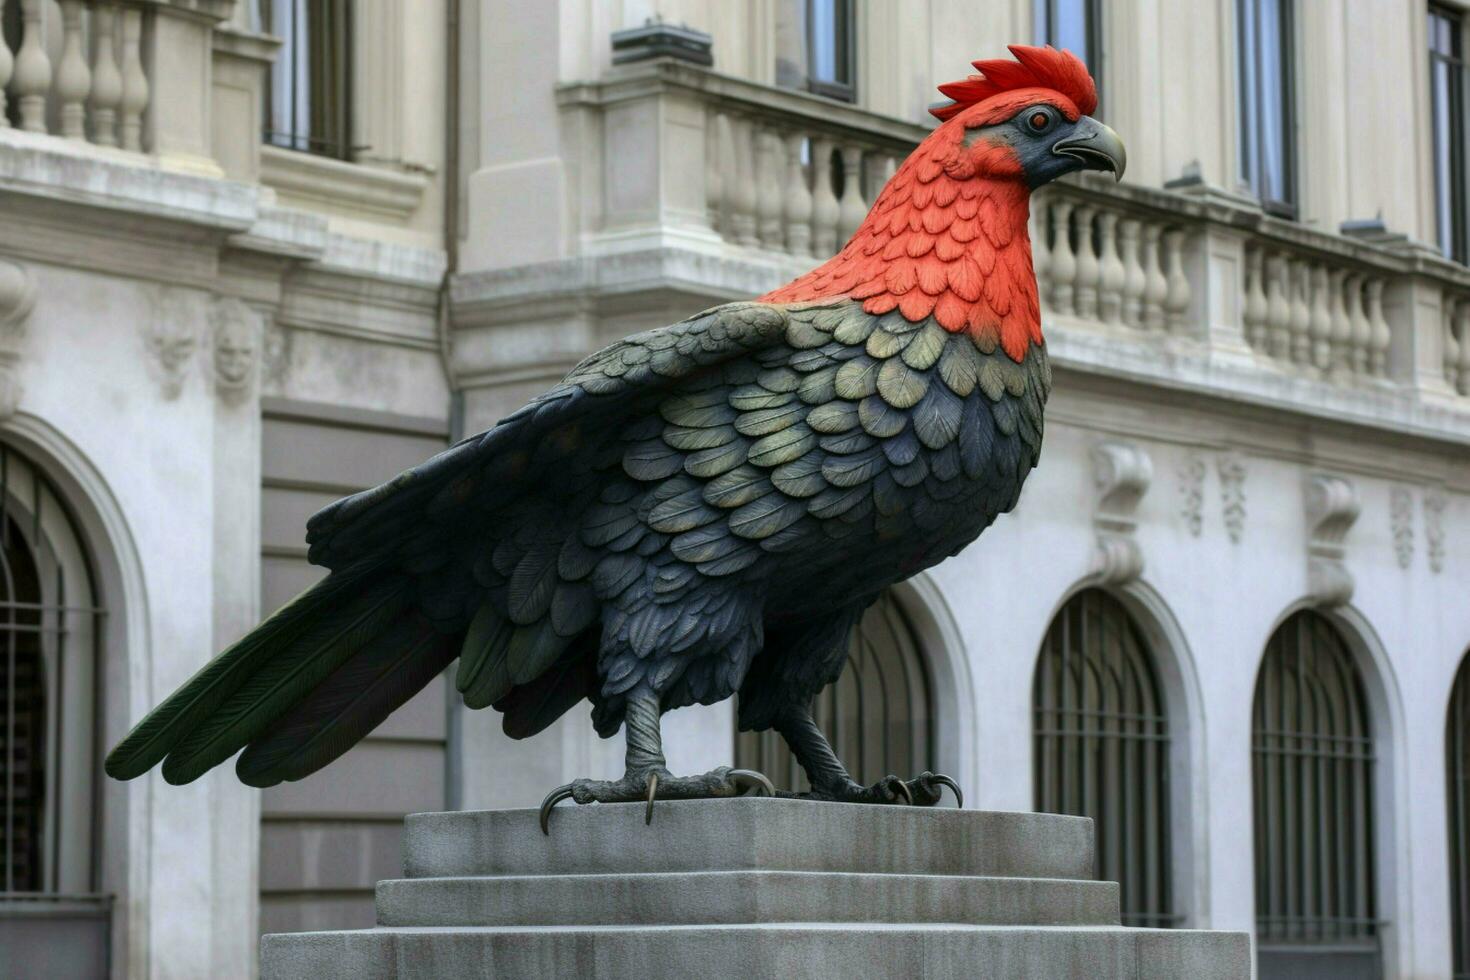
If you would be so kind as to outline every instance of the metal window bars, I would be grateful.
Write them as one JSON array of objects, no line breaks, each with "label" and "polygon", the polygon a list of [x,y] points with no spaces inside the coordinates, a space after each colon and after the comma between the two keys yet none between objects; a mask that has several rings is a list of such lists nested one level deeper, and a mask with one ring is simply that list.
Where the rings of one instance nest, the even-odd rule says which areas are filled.
[{"label": "metal window bars", "polygon": [[[847,665],[838,681],[824,689],[814,701],[814,718],[855,780],[867,786],[891,773],[905,779],[934,767],[933,715],[929,679],[918,640],[897,602],[886,592],[865,614],[853,634]],[[735,751],[736,765],[764,772],[778,788],[800,793],[810,788],[803,771],[777,732],[737,732]]]},{"label": "metal window bars", "polygon": [[1168,713],[1146,641],[1120,601],[1102,590],[1087,589],[1072,597],[1056,615],[1042,644],[1034,680],[1034,792],[1037,811],[1089,816],[1095,821],[1097,878],[1119,881],[1123,923],[1130,926],[1172,927],[1182,919],[1173,907],[1171,866]]},{"label": "metal window bars", "polygon": [[260,0],[260,19],[265,28],[282,39],[282,49],[267,78],[264,96],[264,139],[269,145],[349,161],[360,147],[353,146],[352,109],[353,87],[353,29],[351,0]]},{"label": "metal window bars", "polygon": [[1252,734],[1257,931],[1261,976],[1286,975],[1302,968],[1302,958],[1318,952],[1357,960],[1346,976],[1375,976],[1378,972],[1380,926],[1375,905],[1373,819],[1373,741],[1363,681],[1341,634],[1321,614],[1303,610],[1286,619],[1268,641],[1254,695]]},{"label": "metal window bars", "polygon": [[1470,653],[1466,654],[1458,671],[1450,698],[1446,727],[1446,741],[1451,929],[1453,952],[1453,977],[1457,980],[1470,980]]}]

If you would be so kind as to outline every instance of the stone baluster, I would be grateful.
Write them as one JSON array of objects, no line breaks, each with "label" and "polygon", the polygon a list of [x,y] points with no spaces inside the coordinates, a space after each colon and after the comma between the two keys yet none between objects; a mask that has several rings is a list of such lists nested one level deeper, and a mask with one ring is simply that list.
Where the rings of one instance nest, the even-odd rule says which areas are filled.
[{"label": "stone baluster", "polygon": [[731,121],[732,136],[733,180],[728,192],[730,229],[734,242],[739,245],[752,246],[758,243],[756,224],[757,191],[755,168],[754,124],[750,119],[738,118]]},{"label": "stone baluster", "polygon": [[898,158],[891,154],[885,154],[872,158],[869,167],[869,190],[866,199],[876,202],[878,197],[896,172],[899,164]]},{"label": "stone baluster", "polygon": [[1142,306],[1145,284],[1145,274],[1140,255],[1140,222],[1135,219],[1124,219],[1119,226],[1119,242],[1124,273],[1122,292],[1121,317],[1126,324],[1133,327],[1143,327]]},{"label": "stone baluster", "polygon": [[[0,32],[0,129],[9,128],[10,124],[7,115],[7,102],[6,89],[11,77],[14,65],[14,59],[2,32]],[[5,8],[9,0],[0,0],[0,24],[4,21]]]},{"label": "stone baluster", "polygon": [[123,150],[142,151],[142,122],[149,98],[149,84],[143,68],[141,47],[142,35],[142,12],[134,7],[122,10],[121,30],[122,74],[122,94],[120,106],[119,140]]},{"label": "stone baluster", "polygon": [[781,160],[782,145],[778,134],[762,127],[756,134],[756,187],[757,197],[756,214],[758,239],[764,248],[779,250],[785,247],[785,237],[783,225],[784,189],[781,178],[782,169]]},{"label": "stone baluster", "polygon": [[1189,307],[1192,299],[1192,289],[1183,268],[1185,232],[1181,229],[1170,229],[1162,237],[1165,251],[1167,289],[1164,305],[1167,330],[1178,335],[1184,331]]},{"label": "stone baluster", "polygon": [[45,50],[42,35],[42,11],[45,0],[21,0],[22,38],[14,59],[14,68],[10,86],[19,108],[21,129],[31,132],[46,133],[46,99],[52,83],[51,62]]},{"label": "stone baluster", "polygon": [[803,168],[802,153],[805,143],[805,135],[799,132],[792,132],[785,138],[786,170],[784,208],[787,248],[793,255],[804,256],[810,254],[812,241],[812,196],[807,184]]},{"label": "stone baluster", "polygon": [[56,72],[54,86],[55,93],[60,103],[60,124],[62,137],[85,140],[85,105],[91,89],[91,73],[83,49],[82,0],[61,0],[63,48]]},{"label": "stone baluster", "polygon": [[100,3],[94,7],[92,15],[92,29],[95,39],[95,62],[92,79],[91,102],[93,141],[102,146],[117,146],[116,117],[122,97],[122,78],[117,65],[115,47],[117,11],[111,3]]},{"label": "stone baluster", "polygon": [[867,213],[867,205],[864,200],[862,190],[862,174],[863,152],[861,147],[854,145],[846,145],[841,148],[843,175],[843,189],[839,204],[837,248],[843,246],[861,224]]},{"label": "stone baluster", "polygon": [[1351,369],[1351,357],[1350,353],[1352,326],[1344,305],[1345,282],[1348,276],[1346,270],[1338,268],[1330,273],[1328,288],[1328,311],[1329,323],[1330,371],[1333,376],[1341,378],[1349,374]]},{"label": "stone baluster", "polygon": [[1470,396],[1470,301],[1462,301],[1457,308],[1457,319],[1459,331],[1458,347],[1459,363],[1457,390],[1460,394]]},{"label": "stone baluster", "polygon": [[1117,234],[1118,216],[1115,212],[1104,210],[1098,215],[1099,262],[1098,306],[1101,319],[1110,323],[1121,322],[1122,291],[1126,276],[1125,270],[1118,251]]},{"label": "stone baluster", "polygon": [[1290,294],[1290,359],[1295,364],[1306,367],[1311,361],[1311,314],[1307,298],[1310,290],[1309,277],[1310,270],[1305,262],[1295,259],[1289,264],[1288,283]]},{"label": "stone baluster", "polygon": [[1050,298],[1053,306],[1058,313],[1069,313],[1074,311],[1075,283],[1077,264],[1071,241],[1070,219],[1074,207],[1073,203],[1065,199],[1058,199],[1051,206],[1052,246],[1050,260],[1050,271],[1052,283]]},{"label": "stone baluster", "polygon": [[1311,345],[1311,364],[1316,371],[1326,374],[1331,362],[1331,341],[1332,323],[1328,308],[1328,278],[1326,268],[1319,263],[1310,269],[1311,299],[1309,330]]},{"label": "stone baluster", "polygon": [[1366,311],[1367,286],[1365,277],[1355,275],[1347,297],[1352,328],[1352,339],[1350,347],[1350,362],[1353,371],[1358,374],[1366,374],[1368,369],[1368,352],[1372,330]]},{"label": "stone baluster", "polygon": [[1387,357],[1392,338],[1390,329],[1385,317],[1383,306],[1384,281],[1378,278],[1370,280],[1368,287],[1370,335],[1368,357],[1368,372],[1375,377],[1385,377],[1387,372]]},{"label": "stone baluster", "polygon": [[813,185],[813,211],[812,215],[813,231],[813,250],[818,258],[825,259],[835,254],[837,247],[838,218],[840,209],[833,187],[833,169],[832,165],[833,143],[824,139],[813,140],[811,166]]},{"label": "stone baluster", "polygon": [[1287,298],[1287,276],[1286,257],[1274,253],[1265,260],[1267,275],[1266,351],[1272,358],[1287,359],[1290,351],[1290,304]]},{"label": "stone baluster", "polygon": [[1165,325],[1164,307],[1168,293],[1168,279],[1163,269],[1162,244],[1162,227],[1151,222],[1143,226],[1143,248],[1144,290],[1142,300],[1142,325],[1148,330],[1162,330]]},{"label": "stone baluster", "polygon": [[1044,298],[1049,292],[1050,262],[1050,248],[1047,231],[1049,205],[1047,196],[1037,194],[1032,196],[1028,225],[1028,237],[1031,245],[1033,272],[1037,283],[1039,296]]},{"label": "stone baluster", "polygon": [[1075,312],[1080,318],[1095,318],[1098,310],[1098,290],[1101,270],[1095,250],[1094,227],[1093,221],[1097,209],[1088,203],[1076,207],[1076,265],[1075,288]]},{"label": "stone baluster", "polygon": [[728,140],[725,135],[728,128],[728,120],[724,114],[711,112],[707,117],[706,131],[705,176],[706,201],[709,226],[715,233],[723,236],[728,230],[724,224],[725,195],[728,187],[725,177],[729,161]]},{"label": "stone baluster", "polygon": [[1242,314],[1243,329],[1248,345],[1257,350],[1266,350],[1267,301],[1264,286],[1264,254],[1260,248],[1250,248],[1246,255],[1246,286]]},{"label": "stone baluster", "polygon": [[1443,371],[1447,384],[1453,389],[1458,390],[1460,370],[1460,346],[1456,336],[1456,327],[1466,305],[1464,301],[1458,302],[1445,292],[1442,296],[1442,314],[1443,324],[1442,357]]}]

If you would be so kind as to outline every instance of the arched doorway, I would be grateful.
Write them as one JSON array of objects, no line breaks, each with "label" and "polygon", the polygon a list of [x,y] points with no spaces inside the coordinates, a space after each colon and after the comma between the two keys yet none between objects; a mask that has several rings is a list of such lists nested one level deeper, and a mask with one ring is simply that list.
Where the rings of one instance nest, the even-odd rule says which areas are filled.
[{"label": "arched doorway", "polygon": [[[866,612],[853,633],[847,665],[838,681],[820,692],[814,704],[814,717],[855,780],[866,786],[892,773],[906,779],[935,767],[934,711],[929,674],[916,632],[893,594],[885,592]],[[764,772],[778,788],[799,792],[810,789],[803,771],[777,732],[736,732],[735,765]]]},{"label": "arched doorway", "polygon": [[1033,777],[1035,806],[1038,811],[1088,816],[1095,820],[1097,877],[1120,883],[1123,923],[1134,926],[1169,927],[1179,921],[1172,896],[1168,713],[1154,661],[1145,636],[1119,600],[1101,589],[1086,589],[1071,597],[1052,621],[1039,654],[1033,687],[1034,728]]},{"label": "arched doorway", "polygon": [[1456,979],[1470,977],[1470,653],[1462,661],[1452,688],[1446,724],[1446,743],[1451,929],[1453,956],[1453,975]]},{"label": "arched doorway", "polygon": [[1375,978],[1381,975],[1374,836],[1374,755],[1372,725],[1363,679],[1341,632],[1322,614],[1305,609],[1285,619],[1268,641],[1254,692],[1252,742],[1258,975],[1263,979],[1326,975],[1345,978]]}]

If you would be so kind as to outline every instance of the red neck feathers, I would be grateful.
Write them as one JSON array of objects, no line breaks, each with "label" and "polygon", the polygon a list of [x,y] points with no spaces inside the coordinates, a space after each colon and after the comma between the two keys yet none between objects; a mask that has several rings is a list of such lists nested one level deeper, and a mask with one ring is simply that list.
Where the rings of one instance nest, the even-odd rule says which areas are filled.
[{"label": "red neck feathers", "polygon": [[865,311],[877,315],[896,309],[908,320],[918,322],[932,315],[949,332],[967,331],[983,346],[999,346],[1017,363],[1023,359],[1030,345],[1042,343],[1038,298],[1028,233],[1029,191],[1012,150],[1007,146],[964,145],[965,129],[956,123],[940,126],[912,153],[881,192],[866,219],[839,254],[812,271],[761,298],[768,303],[797,302],[844,297],[862,301]]}]

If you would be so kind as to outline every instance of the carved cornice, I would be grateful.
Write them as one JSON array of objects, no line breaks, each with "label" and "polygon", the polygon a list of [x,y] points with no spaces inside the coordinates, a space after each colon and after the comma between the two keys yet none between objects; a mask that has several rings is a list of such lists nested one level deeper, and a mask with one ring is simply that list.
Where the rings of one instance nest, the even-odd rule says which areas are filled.
[{"label": "carved cornice", "polygon": [[1352,483],[1338,476],[1318,473],[1310,476],[1304,491],[1307,531],[1308,589],[1311,600],[1320,605],[1328,606],[1345,604],[1351,599],[1355,583],[1343,560],[1345,556],[1344,538],[1360,513],[1361,508],[1356,489]]},{"label": "carved cornice", "polygon": [[1137,525],[1136,510],[1152,481],[1152,464],[1147,452],[1132,443],[1105,442],[1093,447],[1092,456],[1097,502],[1094,518],[1098,547],[1092,570],[1101,583],[1117,585],[1136,580],[1144,568],[1143,555],[1134,535]]},{"label": "carved cornice", "polygon": [[20,349],[24,336],[26,321],[34,305],[36,294],[35,283],[25,267],[8,261],[0,260],[0,419],[10,418],[17,409],[22,392],[18,372]]}]

